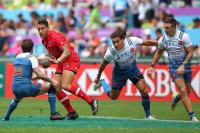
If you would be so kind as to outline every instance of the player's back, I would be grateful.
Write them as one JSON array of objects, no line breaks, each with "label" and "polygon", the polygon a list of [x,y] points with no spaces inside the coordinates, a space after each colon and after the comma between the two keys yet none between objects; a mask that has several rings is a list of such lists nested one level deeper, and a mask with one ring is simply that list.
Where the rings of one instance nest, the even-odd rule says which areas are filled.
[{"label": "player's back", "polygon": [[23,85],[31,83],[32,71],[32,64],[30,60],[29,59],[34,56],[29,53],[22,53],[18,55],[14,61],[14,77],[12,83],[14,85]]}]

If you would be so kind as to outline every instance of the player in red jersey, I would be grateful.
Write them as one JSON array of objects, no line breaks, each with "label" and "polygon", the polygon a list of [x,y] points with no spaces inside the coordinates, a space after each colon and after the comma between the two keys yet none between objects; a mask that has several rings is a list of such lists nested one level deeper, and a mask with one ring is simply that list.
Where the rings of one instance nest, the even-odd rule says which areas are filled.
[{"label": "player in red jersey", "polygon": [[[71,106],[69,100],[67,96],[62,90],[62,88],[71,93],[85,100],[91,106],[93,114],[94,115],[97,113],[98,109],[98,100],[94,99],[93,99],[85,94],[78,86],[75,86],[71,85],[78,70],[80,66],[80,59],[79,59],[77,54],[69,43],[65,36],[61,33],[56,31],[50,30],[49,25],[47,20],[43,18],[38,21],[38,26],[37,24],[38,32],[39,34],[42,39],[43,44],[51,55],[53,55],[56,59],[57,60],[51,59],[49,57],[49,61],[53,64],[58,64],[57,67],[54,77],[54,79],[58,81],[62,86],[58,88],[56,88],[56,93],[57,97],[60,101],[65,107],[68,111],[68,119],[74,119],[78,118],[78,115]],[[48,66],[43,65],[44,69],[50,67]]]}]

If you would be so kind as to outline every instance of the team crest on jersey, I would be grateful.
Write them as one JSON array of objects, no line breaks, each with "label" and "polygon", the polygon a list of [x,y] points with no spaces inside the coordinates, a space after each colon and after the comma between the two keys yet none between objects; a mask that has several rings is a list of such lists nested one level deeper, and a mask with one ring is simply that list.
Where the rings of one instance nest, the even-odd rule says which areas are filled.
[{"label": "team crest on jersey", "polygon": [[50,42],[47,43],[50,44]]},{"label": "team crest on jersey", "polygon": [[178,45],[182,45],[182,41],[178,41]]},{"label": "team crest on jersey", "polygon": [[176,78],[176,74],[172,74],[172,77],[175,78]]},{"label": "team crest on jersey", "polygon": [[119,55],[117,55],[117,60],[120,60],[121,59]]},{"label": "team crest on jersey", "polygon": [[134,48],[132,48],[131,47],[130,52],[134,52]]},{"label": "team crest on jersey", "polygon": [[68,63],[66,63],[66,67],[69,67]]},{"label": "team crest on jersey", "polygon": [[113,85],[116,86],[119,84],[116,82],[115,81]]},{"label": "team crest on jersey", "polygon": [[34,83],[36,86],[41,85],[39,83],[36,82]]},{"label": "team crest on jersey", "polygon": [[168,44],[166,44],[166,48],[168,48]]}]

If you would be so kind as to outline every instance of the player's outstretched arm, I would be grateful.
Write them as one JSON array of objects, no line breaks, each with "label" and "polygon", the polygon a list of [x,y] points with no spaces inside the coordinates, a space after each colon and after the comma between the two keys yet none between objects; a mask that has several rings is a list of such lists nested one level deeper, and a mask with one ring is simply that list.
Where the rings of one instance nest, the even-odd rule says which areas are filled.
[{"label": "player's outstretched arm", "polygon": [[34,67],[33,70],[35,74],[36,74],[38,78],[48,82],[52,83],[52,84],[56,89],[60,84],[56,81],[54,80],[49,78],[42,73],[39,68],[40,67]]},{"label": "player's outstretched arm", "polygon": [[163,53],[164,49],[162,49],[158,48],[155,53],[154,56],[154,57],[151,64],[150,68],[149,68],[147,73],[150,77],[151,75],[154,71],[154,65],[156,65],[156,64],[160,58],[161,54]]},{"label": "player's outstretched arm", "polygon": [[101,75],[105,68],[108,63],[109,65],[109,62],[104,59],[103,60],[100,66],[96,79],[94,81],[95,83],[99,83]]},{"label": "player's outstretched arm", "polygon": [[142,40],[142,44],[140,45],[149,46],[158,46],[158,41],[156,40]]}]

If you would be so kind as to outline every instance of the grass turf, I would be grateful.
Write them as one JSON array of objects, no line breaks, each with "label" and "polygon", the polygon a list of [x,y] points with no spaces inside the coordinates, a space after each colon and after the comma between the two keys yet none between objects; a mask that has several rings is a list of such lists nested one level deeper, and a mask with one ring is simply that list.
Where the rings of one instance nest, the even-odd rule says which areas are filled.
[{"label": "grass turf", "polygon": [[[92,112],[89,105],[85,101],[81,100],[71,100],[72,105],[80,116],[77,120],[73,121],[63,120],[65,121],[57,121],[51,122],[49,119],[49,105],[47,100],[29,99],[23,99],[19,104],[17,108],[13,113],[10,119],[10,121],[6,122],[0,121],[0,128],[1,132],[27,132],[29,129],[29,132],[40,132],[48,131],[53,132],[58,131],[63,132],[73,132],[75,129],[75,132],[113,132],[162,132],[168,132],[172,131],[181,132],[200,132],[200,123],[194,123],[190,122],[189,117],[184,107],[180,101],[177,108],[175,111],[171,111],[169,106],[171,102],[151,102],[151,114],[155,116],[157,119],[172,120],[183,120],[188,122],[155,121],[137,120],[138,119],[144,119],[144,112],[140,101],[109,101],[99,100],[99,111],[96,116],[92,116]],[[0,98],[1,102],[1,109],[0,107],[1,119],[5,115],[11,99]],[[196,102],[192,103],[194,111],[197,117],[200,116],[199,107],[200,109],[200,103]],[[67,113],[63,106],[57,100],[57,109],[62,115],[66,115]],[[134,118],[132,119],[117,119],[99,118],[97,117],[106,117],[129,118]]]}]

